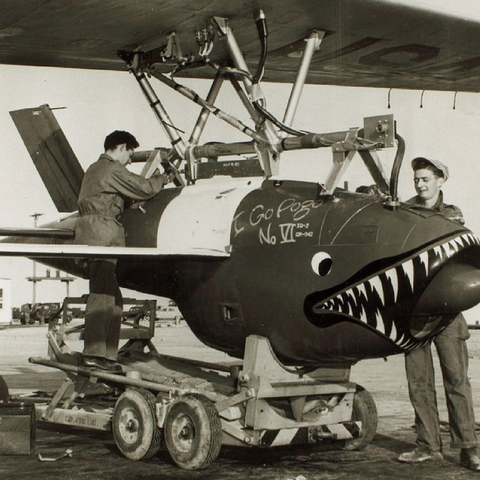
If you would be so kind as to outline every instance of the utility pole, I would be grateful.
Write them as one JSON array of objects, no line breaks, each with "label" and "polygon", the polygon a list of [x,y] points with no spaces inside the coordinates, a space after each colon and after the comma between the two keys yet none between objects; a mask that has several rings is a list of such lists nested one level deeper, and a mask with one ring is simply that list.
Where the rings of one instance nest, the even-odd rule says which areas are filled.
[{"label": "utility pole", "polygon": [[[37,281],[36,272],[36,263],[33,259],[33,274],[32,278],[33,288],[33,293],[32,304],[36,304],[36,285]],[[45,215],[42,213],[35,213],[29,216],[34,218],[34,226],[36,229],[38,222],[38,218],[43,215]]]},{"label": "utility pole", "polygon": [[[43,280],[54,280],[62,282],[66,285],[66,296],[69,297],[70,291],[70,283],[76,279],[76,278],[68,275],[67,273],[65,277],[62,277],[60,272],[58,269],[55,276],[51,276],[51,272],[48,268],[45,276],[37,276],[37,266],[35,261],[33,259],[33,273],[32,277],[27,277],[27,280],[32,282],[33,286],[33,293],[32,304],[36,304],[36,293],[37,283]],[[30,216],[34,218],[34,225],[36,229],[38,222],[38,218],[44,214],[42,213],[36,213]]]}]

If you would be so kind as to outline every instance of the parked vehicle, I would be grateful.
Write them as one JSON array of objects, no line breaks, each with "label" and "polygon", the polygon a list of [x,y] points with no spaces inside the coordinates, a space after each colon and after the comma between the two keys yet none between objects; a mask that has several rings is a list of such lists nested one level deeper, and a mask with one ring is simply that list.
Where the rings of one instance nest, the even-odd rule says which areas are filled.
[{"label": "parked vehicle", "polygon": [[[31,303],[23,304],[20,309],[20,320],[21,324],[33,324],[37,321],[42,324],[44,323],[48,323],[51,316],[57,313],[61,308],[62,304],[58,302],[49,302],[45,303],[37,303],[33,304]],[[73,316],[69,311],[68,316],[70,322]]]},{"label": "parked vehicle", "polygon": [[156,314],[156,318],[158,322],[165,323],[168,325],[172,324],[179,325],[182,320],[184,319],[177,305],[173,301],[169,301],[169,303],[166,307],[162,305],[157,307]]}]

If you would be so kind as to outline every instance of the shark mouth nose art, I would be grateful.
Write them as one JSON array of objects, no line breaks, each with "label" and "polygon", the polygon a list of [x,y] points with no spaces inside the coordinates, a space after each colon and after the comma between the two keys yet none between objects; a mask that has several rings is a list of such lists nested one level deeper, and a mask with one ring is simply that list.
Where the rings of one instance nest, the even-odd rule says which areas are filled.
[{"label": "shark mouth nose art", "polygon": [[395,264],[390,265],[380,272],[361,281],[350,285],[343,291],[327,298],[321,298],[319,293],[310,294],[305,301],[305,311],[311,322],[320,327],[328,327],[345,320],[359,322],[385,336],[403,350],[410,350],[424,344],[429,341],[431,334],[436,333],[446,326],[458,313],[476,304],[480,298],[480,269],[464,261],[469,248],[480,246],[480,240],[474,235],[468,232],[416,254]]}]

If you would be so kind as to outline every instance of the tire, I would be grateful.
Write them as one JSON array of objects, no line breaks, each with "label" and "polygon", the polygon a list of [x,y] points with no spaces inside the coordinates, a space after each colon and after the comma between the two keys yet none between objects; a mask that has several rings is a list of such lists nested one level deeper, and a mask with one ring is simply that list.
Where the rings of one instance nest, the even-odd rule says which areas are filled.
[{"label": "tire", "polygon": [[112,424],[113,435],[117,446],[124,456],[132,460],[143,460],[151,458],[157,453],[161,446],[162,435],[156,419],[155,396],[149,391],[142,389],[128,389],[118,399],[114,409]]},{"label": "tire", "polygon": [[8,386],[6,382],[2,376],[0,374],[0,402],[8,402],[9,398],[10,398]]},{"label": "tire", "polygon": [[180,397],[173,402],[166,416],[164,431],[166,446],[174,462],[183,469],[188,470],[206,469],[216,460],[221,448],[222,430],[221,422],[217,411],[213,403],[204,396],[199,394],[188,394]]},{"label": "tire", "polygon": [[378,422],[378,417],[375,403],[370,393],[361,386],[357,384],[357,390],[355,394],[353,404],[352,421],[361,421],[362,425],[361,436],[353,439],[338,442],[339,448],[346,451],[362,450],[371,443],[376,433]]}]

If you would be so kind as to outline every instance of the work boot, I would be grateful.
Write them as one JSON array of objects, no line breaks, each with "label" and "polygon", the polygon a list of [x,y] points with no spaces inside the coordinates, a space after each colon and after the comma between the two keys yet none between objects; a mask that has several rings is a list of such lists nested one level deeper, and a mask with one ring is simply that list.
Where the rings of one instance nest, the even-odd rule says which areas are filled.
[{"label": "work boot", "polygon": [[460,465],[463,467],[473,471],[480,471],[480,458],[477,451],[476,446],[471,448],[465,448],[461,449],[460,458]]},{"label": "work boot", "polygon": [[83,355],[81,364],[85,367],[99,369],[109,373],[121,373],[122,369],[121,365],[111,360],[102,357],[98,357]]},{"label": "work boot", "polygon": [[57,359],[59,362],[64,364],[77,366],[82,363],[82,354],[79,352],[74,352],[64,353],[62,352],[57,354]]},{"label": "work boot", "polygon": [[399,461],[409,463],[418,463],[426,461],[439,461],[443,460],[443,455],[441,451],[433,451],[426,448],[418,447],[415,450],[401,454],[398,458]]}]

